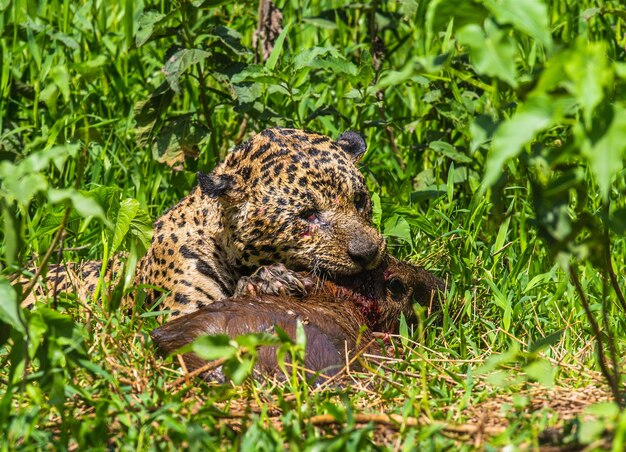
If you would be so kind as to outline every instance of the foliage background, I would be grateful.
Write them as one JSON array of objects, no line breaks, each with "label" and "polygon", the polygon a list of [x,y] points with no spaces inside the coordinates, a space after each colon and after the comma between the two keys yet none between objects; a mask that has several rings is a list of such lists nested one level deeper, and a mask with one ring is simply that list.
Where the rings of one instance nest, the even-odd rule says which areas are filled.
[{"label": "foliage background", "polygon": [[[354,413],[383,412],[428,420],[415,427],[402,422],[390,447],[455,447],[460,445],[438,422],[462,424],[471,419],[471,408],[501,394],[519,394],[536,382],[572,389],[589,386],[600,369],[619,399],[626,320],[623,295],[626,256],[624,194],[626,11],[619,1],[529,0],[347,2],[278,2],[284,27],[267,62],[253,46],[258,3],[204,0],[173,2],[4,0],[0,2],[0,164],[2,227],[0,298],[0,423],[8,448],[101,446],[136,448],[172,448],[181,445],[358,448],[380,442],[376,428],[355,424]],[[379,371],[381,377],[373,386],[315,391],[292,380],[286,388],[248,383],[242,387],[171,386],[178,373],[155,358],[148,334],[157,324],[151,313],[118,311],[121,293],[129,289],[133,264],[149,243],[152,220],[188,192],[198,170],[209,171],[236,143],[272,124],[307,128],[336,137],[347,128],[362,132],[370,146],[362,166],[375,200],[375,219],[396,255],[414,260],[448,280],[449,291],[441,322],[425,321],[414,331],[404,331],[404,360]],[[26,286],[10,287],[10,276],[49,262],[107,258],[119,250],[130,254],[127,272],[117,291],[98,287],[92,304],[60,299],[30,314],[16,308]],[[560,421],[544,412],[518,417],[531,401],[518,395],[504,412],[511,425],[486,441],[492,445],[538,446],[542,430]],[[598,407],[594,422],[568,424],[563,442],[591,444],[608,437],[620,451],[626,438],[626,416],[614,404]],[[318,414],[331,414],[340,424],[332,435],[308,421]],[[248,411],[236,427],[225,421],[242,400]],[[605,352],[599,362],[593,348]]]}]

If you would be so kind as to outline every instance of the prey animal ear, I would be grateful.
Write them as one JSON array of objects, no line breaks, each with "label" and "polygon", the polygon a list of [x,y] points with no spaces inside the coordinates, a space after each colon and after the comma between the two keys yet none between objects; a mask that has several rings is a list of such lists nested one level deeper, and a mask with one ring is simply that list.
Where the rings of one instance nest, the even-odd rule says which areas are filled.
[{"label": "prey animal ear", "polygon": [[236,183],[235,178],[231,175],[224,174],[220,175],[210,174],[205,174],[198,171],[198,183],[203,194],[212,198],[217,198],[230,195],[236,187]]},{"label": "prey animal ear", "polygon": [[346,131],[338,137],[337,144],[356,161],[366,152],[366,143],[362,136],[358,133],[353,131]]}]

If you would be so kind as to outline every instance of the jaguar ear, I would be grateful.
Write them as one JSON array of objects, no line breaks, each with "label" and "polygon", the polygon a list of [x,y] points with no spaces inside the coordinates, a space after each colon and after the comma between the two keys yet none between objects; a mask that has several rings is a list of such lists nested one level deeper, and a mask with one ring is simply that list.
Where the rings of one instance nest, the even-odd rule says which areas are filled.
[{"label": "jaguar ear", "polygon": [[346,131],[338,137],[337,144],[356,161],[366,152],[366,143],[362,136],[358,133],[353,131]]},{"label": "jaguar ear", "polygon": [[232,175],[224,174],[219,175],[211,174],[206,174],[199,172],[197,173],[198,179],[198,184],[203,194],[212,198],[226,197],[230,197],[230,196],[236,188],[236,183],[235,179]]}]

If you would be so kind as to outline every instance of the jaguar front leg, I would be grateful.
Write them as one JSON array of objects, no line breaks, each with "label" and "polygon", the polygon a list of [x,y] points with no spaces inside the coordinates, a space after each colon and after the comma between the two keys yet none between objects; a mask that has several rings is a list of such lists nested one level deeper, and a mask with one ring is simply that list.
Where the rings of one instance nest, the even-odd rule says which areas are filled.
[{"label": "jaguar front leg", "polygon": [[259,267],[252,275],[241,277],[239,280],[235,291],[234,296],[258,296],[267,295],[304,297],[315,285],[314,279],[307,275],[290,270],[281,263]]}]

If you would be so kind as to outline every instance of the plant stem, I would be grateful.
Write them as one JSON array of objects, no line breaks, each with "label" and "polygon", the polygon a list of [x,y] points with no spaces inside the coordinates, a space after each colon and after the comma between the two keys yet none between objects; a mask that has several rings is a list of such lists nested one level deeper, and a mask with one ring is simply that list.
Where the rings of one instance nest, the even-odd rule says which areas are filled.
[{"label": "plant stem", "polygon": [[[573,282],[580,299],[593,332],[597,345],[598,359],[601,371],[608,383],[614,398],[617,403],[623,406],[623,402],[619,386],[617,375],[614,375],[608,367],[606,362],[606,358],[603,345],[602,334],[596,320],[591,311],[590,306],[573,265],[571,262],[569,271],[572,282]],[[617,368],[612,370],[617,373]]]},{"label": "plant stem", "polygon": [[621,307],[626,315],[626,299],[619,285],[616,274],[613,267],[611,256],[610,238],[607,230],[604,238],[605,242],[604,250],[605,252],[606,267],[611,281],[611,284],[618,298]]}]

